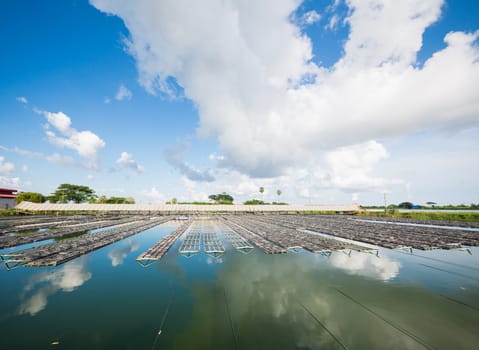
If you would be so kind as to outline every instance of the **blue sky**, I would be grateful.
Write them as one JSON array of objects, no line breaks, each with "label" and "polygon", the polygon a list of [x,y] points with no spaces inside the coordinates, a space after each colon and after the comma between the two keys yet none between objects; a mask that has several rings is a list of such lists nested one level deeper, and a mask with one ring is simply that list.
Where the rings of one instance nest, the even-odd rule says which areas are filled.
[{"label": "blue sky", "polygon": [[49,194],[62,182],[89,185],[100,195],[130,196],[143,203],[161,203],[173,197],[186,201],[207,199],[209,194],[227,191],[239,202],[260,196],[258,186],[266,187],[265,200],[277,200],[276,189],[283,191],[280,200],[296,203],[345,203],[380,204],[385,192],[391,202],[479,203],[479,156],[479,46],[479,4],[475,1],[413,0],[406,2],[379,0],[300,1],[290,0],[249,2],[245,1],[139,1],[131,3],[106,0],[9,1],[0,5],[0,120],[3,132],[0,141],[0,186]]}]

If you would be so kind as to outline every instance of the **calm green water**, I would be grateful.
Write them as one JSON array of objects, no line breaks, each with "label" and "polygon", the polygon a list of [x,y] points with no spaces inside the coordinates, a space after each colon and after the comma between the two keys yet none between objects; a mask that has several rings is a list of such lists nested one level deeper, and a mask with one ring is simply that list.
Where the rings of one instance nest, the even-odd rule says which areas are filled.
[{"label": "calm green water", "polygon": [[[471,248],[471,253],[456,251],[414,251],[413,255],[398,251],[380,250],[379,257],[365,253],[352,253],[350,257],[340,251],[328,257],[304,252],[281,255],[267,255],[256,249],[246,255],[229,248],[223,257],[214,259],[202,253],[189,258],[178,255],[178,241],[162,260],[146,268],[137,264],[135,258],[171,230],[173,226],[162,226],[147,231],[55,268],[20,268],[9,271],[0,266],[1,297],[0,302],[0,349],[312,349],[479,349],[479,249]],[[59,345],[50,345],[53,340],[61,341]]]}]

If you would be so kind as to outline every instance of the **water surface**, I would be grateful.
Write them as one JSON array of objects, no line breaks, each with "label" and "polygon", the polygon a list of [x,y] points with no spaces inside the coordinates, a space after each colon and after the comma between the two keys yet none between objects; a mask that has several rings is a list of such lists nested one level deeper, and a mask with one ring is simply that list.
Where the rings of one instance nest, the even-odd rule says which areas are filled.
[{"label": "water surface", "polygon": [[[2,293],[0,301],[0,348],[6,349],[198,349],[477,349],[479,342],[479,248],[472,248],[468,251],[417,251],[409,252],[380,249],[379,254],[335,252],[330,257],[303,251],[279,255],[267,255],[256,248],[247,255],[236,251],[226,243],[227,253],[216,259],[203,253],[187,258],[177,253],[181,241],[177,241],[162,260],[146,268],[139,265],[134,259],[175,227],[162,225],[116,243],[60,266],[49,268],[20,268],[9,271],[0,266]],[[60,345],[50,345],[56,339]]]}]

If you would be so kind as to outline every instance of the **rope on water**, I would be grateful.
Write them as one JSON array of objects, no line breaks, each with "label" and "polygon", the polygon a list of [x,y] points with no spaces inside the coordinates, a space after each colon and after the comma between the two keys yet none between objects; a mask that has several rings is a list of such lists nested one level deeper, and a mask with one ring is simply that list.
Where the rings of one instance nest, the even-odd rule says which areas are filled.
[{"label": "rope on water", "polygon": [[167,316],[169,312],[169,309],[174,297],[174,291],[172,288],[172,292],[170,298],[169,303],[168,303],[164,313],[163,314],[162,321],[161,321],[158,333],[157,333],[152,346],[152,350],[155,348],[157,343],[158,339],[162,332],[162,329],[166,320]]},{"label": "rope on water", "polygon": [[423,339],[400,326],[395,324],[391,321],[387,319],[360,302],[344,292],[337,288],[332,288],[345,297],[366,310],[392,327],[415,341],[420,344],[424,347],[432,350],[436,348],[426,343]]},{"label": "rope on water", "polygon": [[340,341],[321,321],[304,305],[298,300],[297,301],[301,306],[317,323],[334,339],[343,349],[348,350],[347,346]]},{"label": "rope on water", "polygon": [[236,349],[239,349],[238,341],[237,338],[233,323],[232,318],[230,311],[228,302],[225,288],[223,286],[222,290],[223,289],[225,303],[227,310],[228,315],[229,317],[230,325],[234,339]]}]

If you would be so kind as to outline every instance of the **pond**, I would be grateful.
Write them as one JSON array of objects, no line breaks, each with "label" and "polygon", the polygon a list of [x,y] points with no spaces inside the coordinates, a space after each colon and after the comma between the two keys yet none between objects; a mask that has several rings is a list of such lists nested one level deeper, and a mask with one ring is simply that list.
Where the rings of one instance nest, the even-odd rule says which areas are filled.
[{"label": "pond", "polygon": [[148,230],[56,267],[0,269],[2,296],[0,300],[0,348],[5,349],[337,349],[475,349],[479,346],[479,247],[462,250],[407,251],[380,249],[377,255],[366,252],[336,252],[329,255],[314,254],[302,250],[276,255],[269,255],[256,248],[246,254],[233,249],[221,235],[227,252],[219,257],[208,256],[204,252],[188,257],[178,253],[182,240],[177,241],[163,258],[150,266],[143,267],[134,259],[176,227],[166,224]]}]

